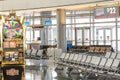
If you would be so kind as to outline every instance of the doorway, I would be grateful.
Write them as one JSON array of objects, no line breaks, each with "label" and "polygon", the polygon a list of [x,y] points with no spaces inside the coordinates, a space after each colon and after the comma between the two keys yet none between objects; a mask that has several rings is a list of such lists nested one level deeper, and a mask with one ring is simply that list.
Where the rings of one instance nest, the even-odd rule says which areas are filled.
[{"label": "doorway", "polygon": [[98,28],[96,32],[97,36],[96,35],[97,38],[97,45],[112,45],[112,29],[110,28],[100,28],[99,30]]},{"label": "doorway", "polygon": [[76,39],[75,37],[76,44],[77,46],[81,46],[90,45],[90,28],[77,28],[75,29]]}]

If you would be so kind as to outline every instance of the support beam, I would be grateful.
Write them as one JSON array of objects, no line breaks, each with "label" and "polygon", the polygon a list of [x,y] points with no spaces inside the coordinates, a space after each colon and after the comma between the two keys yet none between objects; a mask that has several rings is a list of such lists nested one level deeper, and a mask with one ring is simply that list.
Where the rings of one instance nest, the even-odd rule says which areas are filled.
[{"label": "support beam", "polygon": [[65,26],[66,20],[66,11],[63,9],[58,9],[57,12],[57,33],[58,31],[57,38],[57,48],[61,48],[64,52],[65,51],[67,50],[67,46],[66,42],[67,44],[66,39],[66,24]]}]

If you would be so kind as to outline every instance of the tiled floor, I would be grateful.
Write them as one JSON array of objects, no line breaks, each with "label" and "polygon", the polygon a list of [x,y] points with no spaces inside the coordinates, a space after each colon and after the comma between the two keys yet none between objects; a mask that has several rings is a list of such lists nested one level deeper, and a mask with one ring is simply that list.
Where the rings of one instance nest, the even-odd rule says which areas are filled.
[{"label": "tiled floor", "polygon": [[83,78],[84,77],[80,74],[81,75],[77,75],[75,74],[76,75],[71,74],[73,75],[67,73],[67,70],[65,66],[64,69],[65,70],[58,70],[56,71],[55,69],[57,65],[54,64],[54,60],[53,59],[47,60],[36,60],[26,59],[26,63],[25,76],[25,80],[116,80],[114,79],[109,79],[111,78],[106,79],[100,78],[102,79],[89,79],[85,77]]},{"label": "tiled floor", "polygon": [[59,71],[59,73],[55,71],[55,69],[56,65],[52,62],[54,61],[42,60],[26,60],[26,67],[25,80],[70,80],[67,75],[64,71]]},{"label": "tiled floor", "polygon": [[[58,70],[56,71],[55,69],[57,65],[54,64],[54,60],[53,59],[47,60],[31,60],[27,59],[26,62],[26,69],[25,76],[25,80],[115,80],[117,79],[112,79],[109,75],[107,78],[105,77],[106,78],[99,76],[96,78],[95,79],[96,75],[95,77],[93,73],[93,76],[91,73],[91,77],[94,76],[93,78],[88,78],[88,76],[84,77],[84,76],[80,74],[79,75],[73,74],[75,75],[71,74],[73,75],[67,73],[67,69],[68,68],[64,67],[64,70]],[[119,80],[118,78],[117,80]]]},{"label": "tiled floor", "polygon": [[[45,60],[31,60],[27,59],[26,62],[26,67],[25,80],[80,80],[82,79],[78,78],[80,76],[72,76],[67,74],[67,69],[62,70],[58,70],[56,71],[55,69],[57,65],[55,63],[54,65],[54,60],[53,59]],[[65,66],[64,68],[66,68]]]}]

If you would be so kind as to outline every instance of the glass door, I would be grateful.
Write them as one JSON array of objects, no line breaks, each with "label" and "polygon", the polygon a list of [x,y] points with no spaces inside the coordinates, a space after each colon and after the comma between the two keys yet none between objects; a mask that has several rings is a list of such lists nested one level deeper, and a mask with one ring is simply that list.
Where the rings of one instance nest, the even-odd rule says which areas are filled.
[{"label": "glass door", "polygon": [[98,34],[97,39],[97,44],[100,45],[104,45],[104,30],[102,29],[98,29],[97,32],[97,36]]},{"label": "glass door", "polygon": [[111,38],[112,40],[111,35],[112,35],[111,28],[105,28],[101,29],[97,29],[97,33],[96,31],[97,37],[97,44],[100,45],[111,45],[112,44],[111,40],[112,42]]},{"label": "glass door", "polygon": [[76,28],[76,44],[79,45],[90,45],[90,28]]},{"label": "glass door", "polygon": [[77,45],[83,45],[82,41],[83,43],[83,30],[81,29],[77,29],[76,32],[77,37],[76,35],[77,39],[76,37],[77,40]]},{"label": "glass door", "polygon": [[91,29],[87,28],[82,30],[84,31],[83,34],[84,32],[84,37],[83,35],[84,39],[83,41],[84,45],[90,45],[90,30]]},{"label": "glass door", "polygon": [[40,29],[35,29],[34,32],[34,40],[36,41],[40,40],[38,39],[41,38],[41,34]]},{"label": "glass door", "polygon": [[47,38],[46,37],[47,41],[46,43],[49,45],[57,45],[57,28],[55,27],[50,26],[46,28],[46,32]]},{"label": "glass door", "polygon": [[112,35],[111,37],[112,34],[111,29],[106,29],[105,32],[105,45],[111,45],[112,43]]}]

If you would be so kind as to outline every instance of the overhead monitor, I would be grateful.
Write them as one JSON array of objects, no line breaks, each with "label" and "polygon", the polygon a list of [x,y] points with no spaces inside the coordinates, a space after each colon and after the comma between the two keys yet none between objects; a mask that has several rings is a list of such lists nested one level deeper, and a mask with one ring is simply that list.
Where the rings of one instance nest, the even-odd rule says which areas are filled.
[{"label": "overhead monitor", "polygon": [[45,23],[45,25],[50,26],[48,25],[52,25],[52,21],[50,20],[46,20]]}]

